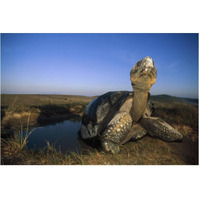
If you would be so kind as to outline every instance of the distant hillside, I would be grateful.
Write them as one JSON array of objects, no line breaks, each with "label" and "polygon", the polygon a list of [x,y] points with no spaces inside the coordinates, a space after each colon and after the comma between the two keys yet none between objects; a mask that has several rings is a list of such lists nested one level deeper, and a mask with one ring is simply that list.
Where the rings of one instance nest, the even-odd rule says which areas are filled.
[{"label": "distant hillside", "polygon": [[[198,104],[198,99],[192,98],[184,98],[172,96],[166,94],[162,94],[160,95],[151,95],[151,99],[155,101],[157,101],[165,103],[169,102],[172,103],[185,103],[192,104],[197,106]],[[95,98],[99,96],[94,96],[91,98]]]},{"label": "distant hillside", "polygon": [[151,98],[152,100],[157,101],[167,102],[176,103],[174,102],[179,103],[177,102],[183,103],[187,103],[191,104],[198,105],[198,99],[190,98],[184,98],[172,96],[164,94],[160,95],[152,95]]}]

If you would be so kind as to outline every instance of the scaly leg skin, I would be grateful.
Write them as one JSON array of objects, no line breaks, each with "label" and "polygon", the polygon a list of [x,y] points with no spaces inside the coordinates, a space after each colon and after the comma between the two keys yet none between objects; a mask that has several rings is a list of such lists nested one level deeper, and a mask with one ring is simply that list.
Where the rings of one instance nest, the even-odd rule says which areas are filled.
[{"label": "scaly leg skin", "polygon": [[122,144],[122,141],[124,141],[128,134],[131,128],[132,123],[132,119],[130,115],[125,112],[119,112],[110,122],[107,127],[104,131],[101,136],[101,144],[104,151],[113,153],[114,154],[118,153],[120,150],[120,146],[118,145]]},{"label": "scaly leg skin", "polygon": [[[130,139],[134,141],[142,138],[147,134],[147,130],[139,123],[136,123],[138,124],[134,124],[131,128],[130,131],[130,135],[132,135],[132,137]],[[154,109],[154,104],[150,101],[148,101],[148,103],[143,115],[145,117],[150,117],[150,116],[152,113]],[[149,95],[150,97],[150,94]]]},{"label": "scaly leg skin", "polygon": [[171,126],[168,124],[163,120],[159,118],[155,117],[143,117],[142,119],[141,117],[140,124],[149,132],[147,133],[153,137],[156,137],[162,140],[170,142],[177,141],[181,141],[183,137],[180,133]]}]

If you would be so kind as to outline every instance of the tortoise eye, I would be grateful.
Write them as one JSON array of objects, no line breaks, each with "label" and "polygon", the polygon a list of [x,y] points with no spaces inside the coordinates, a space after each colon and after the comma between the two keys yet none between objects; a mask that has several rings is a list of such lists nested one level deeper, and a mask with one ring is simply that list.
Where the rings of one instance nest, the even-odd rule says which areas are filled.
[{"label": "tortoise eye", "polygon": [[137,66],[140,66],[141,65],[141,61],[140,60],[137,64]]}]

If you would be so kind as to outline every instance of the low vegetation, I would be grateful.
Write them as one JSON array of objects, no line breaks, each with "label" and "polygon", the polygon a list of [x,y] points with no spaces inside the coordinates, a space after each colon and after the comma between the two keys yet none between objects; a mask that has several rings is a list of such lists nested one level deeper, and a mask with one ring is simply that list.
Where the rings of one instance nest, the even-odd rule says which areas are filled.
[{"label": "low vegetation", "polygon": [[115,155],[105,153],[99,149],[90,148],[90,149],[79,154],[75,152],[71,152],[70,154],[64,154],[56,149],[55,147],[47,142],[47,146],[43,149],[37,150],[29,150],[26,145],[29,135],[31,134],[30,129],[31,126],[42,123],[46,121],[67,119],[65,117],[80,117],[83,113],[87,105],[95,97],[89,97],[62,95],[2,95],[1,130],[1,164],[21,164],[32,165],[34,164],[41,165],[45,164],[50,165],[108,165],[174,165],[198,164],[198,108],[197,104],[194,104],[194,100],[186,101],[184,99],[174,98],[167,96],[152,97],[155,104],[155,111],[153,115],[160,117],[166,121],[183,134],[184,138],[183,142],[173,143],[169,143],[147,136],[140,140],[136,141],[131,141],[126,144],[121,146],[121,151],[119,154]]},{"label": "low vegetation", "polygon": [[68,117],[80,117],[83,113],[87,105],[94,97],[75,96],[65,95],[7,95],[3,94],[1,97],[1,116],[2,136],[9,136],[10,130],[15,129],[19,129],[23,126],[26,126],[29,113],[31,114],[29,121],[29,125],[32,126],[40,124],[47,122],[57,121],[65,119]]}]

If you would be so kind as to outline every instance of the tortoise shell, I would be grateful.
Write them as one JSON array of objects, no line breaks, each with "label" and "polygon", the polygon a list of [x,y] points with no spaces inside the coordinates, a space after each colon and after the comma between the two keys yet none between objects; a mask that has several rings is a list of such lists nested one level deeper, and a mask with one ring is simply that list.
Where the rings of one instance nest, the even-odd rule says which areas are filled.
[{"label": "tortoise shell", "polygon": [[100,135],[119,110],[123,103],[132,92],[126,91],[112,91],[114,92],[109,92],[102,95],[94,99],[87,107],[82,119],[81,134],[82,138],[85,139],[92,138],[98,135]]}]

